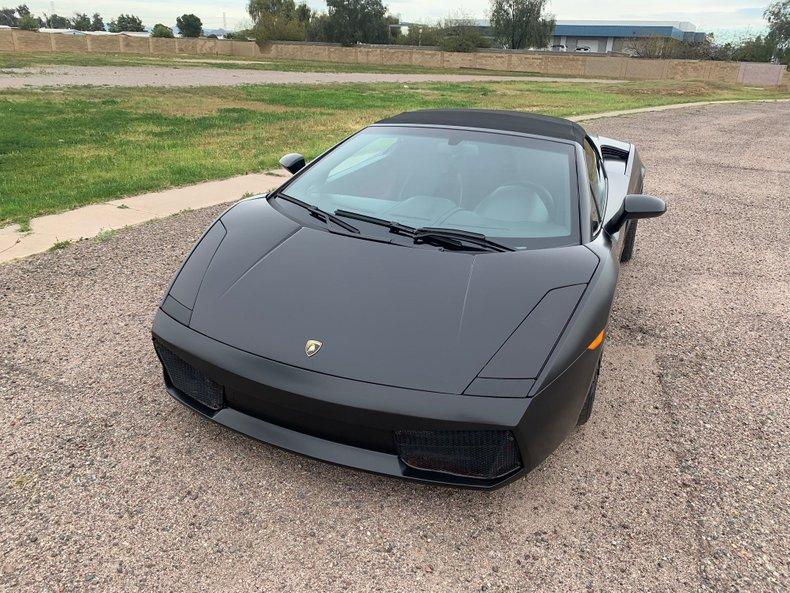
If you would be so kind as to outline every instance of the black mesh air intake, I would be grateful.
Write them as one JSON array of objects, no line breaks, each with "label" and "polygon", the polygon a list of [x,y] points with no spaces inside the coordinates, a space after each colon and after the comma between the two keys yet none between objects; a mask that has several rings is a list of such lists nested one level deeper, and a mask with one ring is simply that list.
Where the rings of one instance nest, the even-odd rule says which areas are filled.
[{"label": "black mesh air intake", "polygon": [[220,410],[224,405],[224,396],[222,386],[212,380],[160,343],[155,342],[155,348],[163,364],[171,384],[184,395],[193,399],[212,410]]},{"label": "black mesh air intake", "polygon": [[609,145],[604,145],[601,147],[601,151],[602,157],[606,160],[617,160],[628,161],[629,151],[616,147]]},{"label": "black mesh air intake", "polygon": [[474,431],[407,431],[395,431],[395,441],[401,461],[412,468],[474,478],[491,479],[502,477],[521,467],[521,461],[518,446],[511,432],[506,430]]}]

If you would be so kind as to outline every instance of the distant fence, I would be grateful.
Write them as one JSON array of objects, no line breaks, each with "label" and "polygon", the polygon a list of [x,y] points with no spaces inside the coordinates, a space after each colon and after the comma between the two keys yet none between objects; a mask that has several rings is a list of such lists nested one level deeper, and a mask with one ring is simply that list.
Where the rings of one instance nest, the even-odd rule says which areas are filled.
[{"label": "distant fence", "polygon": [[261,55],[268,58],[382,65],[409,65],[447,69],[471,68],[485,70],[534,73],[544,75],[633,80],[699,80],[738,83],[761,86],[779,86],[782,82],[785,66],[765,63],[731,62],[703,60],[642,59],[602,54],[593,55],[553,52],[485,50],[470,53],[444,52],[437,49],[396,46],[370,46],[344,47],[334,44],[291,42],[276,42],[263,47]]},{"label": "distant fence", "polygon": [[704,80],[760,86],[782,86],[785,67],[766,63],[732,62],[700,60],[641,59],[601,54],[583,55],[574,53],[484,50],[472,53],[443,52],[437,49],[397,46],[368,46],[346,47],[335,44],[296,42],[275,42],[260,48],[254,42],[200,38],[178,38],[172,39],[113,35],[101,36],[30,32],[16,29],[0,29],[0,52],[128,53],[154,55],[217,55],[380,65],[409,65],[443,69],[458,69],[465,68],[530,73],[553,76],[568,76],[633,80]]},{"label": "distant fence", "polygon": [[43,33],[13,29],[0,29],[0,52],[115,53],[162,55],[192,54],[197,55],[220,55],[250,57],[260,56],[260,51],[256,43],[247,41],[224,40],[204,38],[160,38],[119,35],[68,35],[56,33]]}]

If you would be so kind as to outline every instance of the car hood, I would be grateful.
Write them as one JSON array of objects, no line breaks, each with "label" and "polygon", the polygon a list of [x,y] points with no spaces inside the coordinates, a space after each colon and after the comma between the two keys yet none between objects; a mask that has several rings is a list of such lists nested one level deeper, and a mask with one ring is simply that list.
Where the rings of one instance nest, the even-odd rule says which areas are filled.
[{"label": "car hood", "polygon": [[[435,249],[405,247],[301,226],[262,200],[251,200],[231,209],[221,220],[228,232],[206,271],[191,318],[190,327],[221,342],[268,359],[327,374],[367,382],[444,393],[462,393],[539,302],[551,289],[588,282],[599,260],[583,246],[505,253],[448,252]],[[307,340],[321,341],[322,346],[312,357],[306,354]],[[577,302],[560,314],[565,324]]]}]

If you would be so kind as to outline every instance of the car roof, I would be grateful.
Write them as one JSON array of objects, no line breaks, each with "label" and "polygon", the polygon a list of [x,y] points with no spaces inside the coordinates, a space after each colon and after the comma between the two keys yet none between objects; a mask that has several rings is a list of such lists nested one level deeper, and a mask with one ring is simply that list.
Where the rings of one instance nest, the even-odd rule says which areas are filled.
[{"label": "car roof", "polygon": [[566,119],[515,111],[470,109],[432,109],[407,112],[380,120],[377,124],[407,124],[464,127],[509,131],[536,135],[572,141],[582,144],[586,136],[584,129],[579,125]]}]

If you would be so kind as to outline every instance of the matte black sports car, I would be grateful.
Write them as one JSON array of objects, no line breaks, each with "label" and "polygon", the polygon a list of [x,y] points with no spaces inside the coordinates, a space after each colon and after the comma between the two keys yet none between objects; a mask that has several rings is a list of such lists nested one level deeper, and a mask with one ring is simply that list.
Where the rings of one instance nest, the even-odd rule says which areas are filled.
[{"label": "matte black sports car", "polygon": [[632,144],[588,135],[580,126],[565,120],[513,112],[466,110],[434,110],[400,114],[365,128],[306,165],[301,155],[289,154],[280,162],[294,175],[274,192],[240,201],[213,223],[195,246],[169,288],[154,321],[153,337],[169,393],[183,404],[221,424],[271,444],[312,457],[370,471],[431,482],[486,488],[499,486],[537,466],[591,412],[606,328],[621,262],[632,257],[637,219],[661,215],[666,210],[662,200],[641,194],[645,168]]}]

